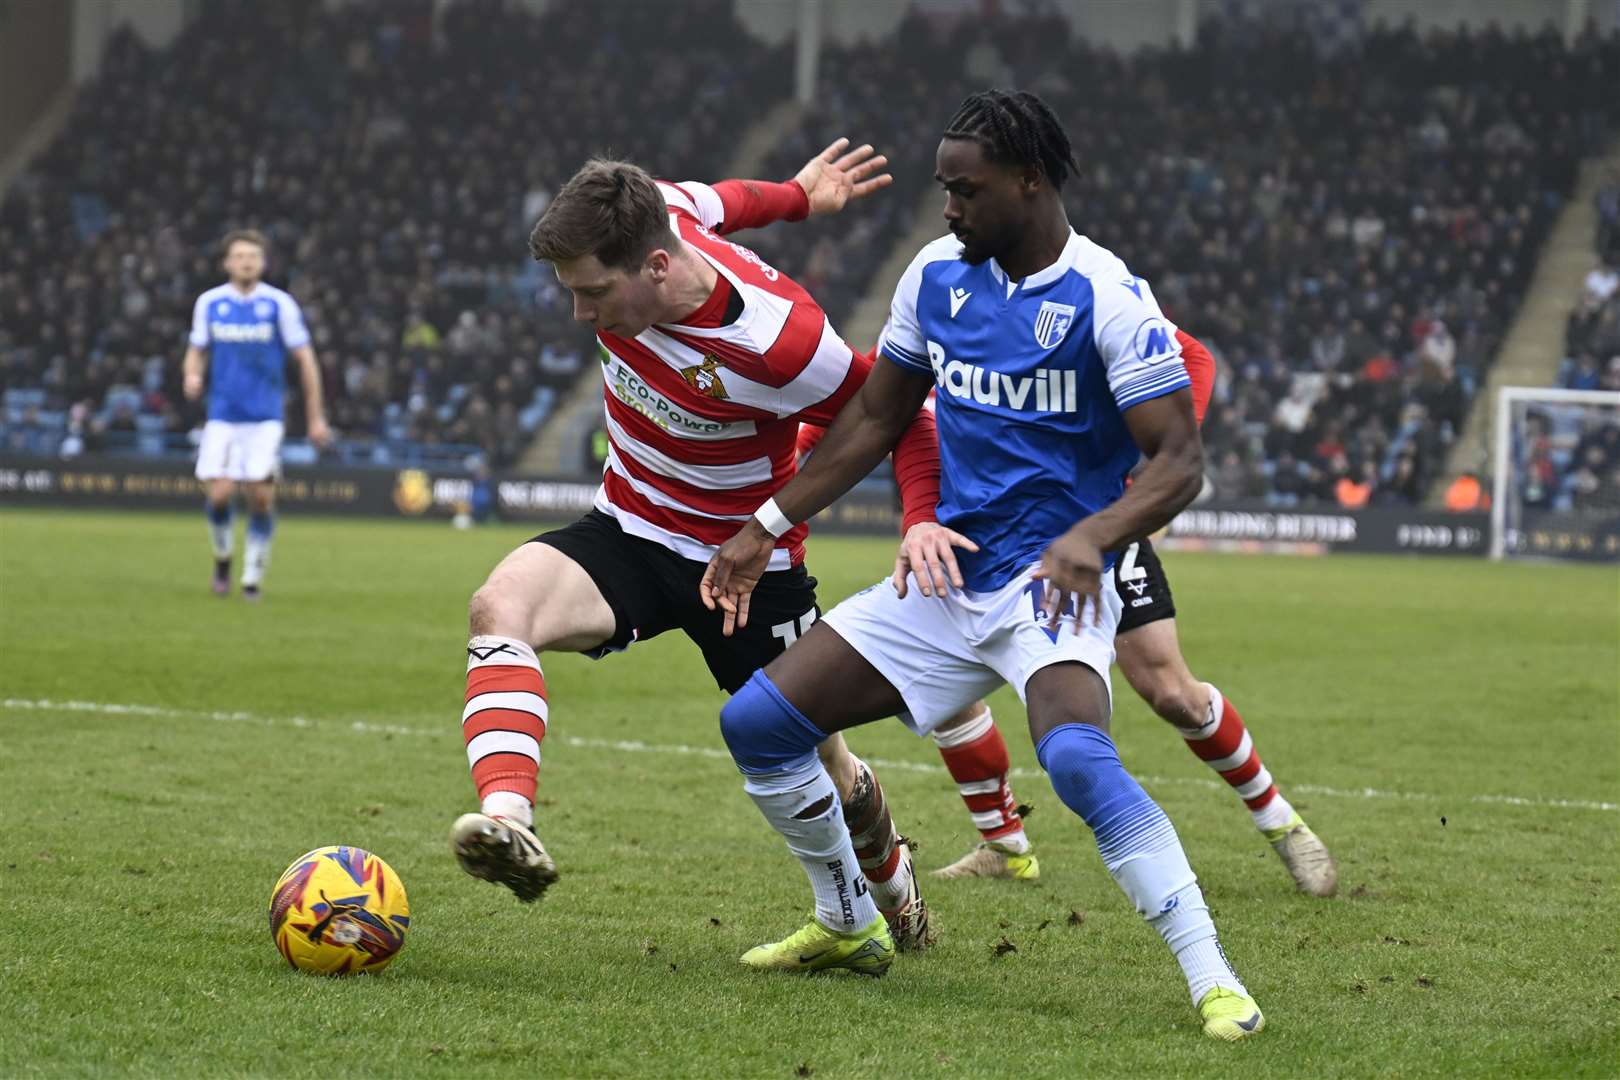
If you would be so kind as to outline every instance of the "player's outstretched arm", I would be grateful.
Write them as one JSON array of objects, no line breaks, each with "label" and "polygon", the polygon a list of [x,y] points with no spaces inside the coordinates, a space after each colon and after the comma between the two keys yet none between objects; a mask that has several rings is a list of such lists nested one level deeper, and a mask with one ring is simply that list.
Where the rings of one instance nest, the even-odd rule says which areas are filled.
[{"label": "player's outstretched arm", "polygon": [[764,572],[777,538],[831,503],[865,477],[894,446],[918,415],[934,380],[886,361],[875,364],[868,378],[834,420],[808,464],[771,499],[711,559],[700,585],[700,596],[707,608],[725,611],[723,632],[729,635],[736,626],[746,626],[749,596]]},{"label": "player's outstretched arm", "polygon": [[1048,582],[1045,604],[1055,629],[1068,597],[1073,596],[1082,615],[1074,620],[1077,634],[1083,621],[1083,603],[1088,596],[1095,605],[1100,599],[1104,553],[1121,549],[1165,526],[1198,495],[1203,483],[1203,450],[1193,412],[1191,392],[1185,388],[1132,406],[1123,413],[1127,428],[1148,460],[1119,500],[1074,525],[1045,550],[1037,576]]},{"label": "player's outstretched arm", "polygon": [[291,351],[298,364],[305,397],[305,411],[309,439],[317,448],[324,448],[331,442],[331,435],[324,414],[324,406],[320,372],[312,347],[306,344]]},{"label": "player's outstretched arm", "polygon": [[838,212],[851,200],[864,197],[893,183],[892,175],[881,171],[888,163],[886,156],[878,154],[869,143],[850,150],[850,139],[840,137],[808,162],[793,179],[807,194],[810,215]]},{"label": "player's outstretched arm", "polygon": [[663,184],[666,201],[697,216],[704,225],[723,235],[746,229],[764,227],[778,221],[800,221],[812,215],[835,213],[854,199],[865,197],[892,183],[892,175],[881,171],[887,164],[887,157],[877,154],[870,144],[849,150],[849,139],[841,137],[801,168],[794,178],[781,182],[729,178],[710,185],[687,182]]}]

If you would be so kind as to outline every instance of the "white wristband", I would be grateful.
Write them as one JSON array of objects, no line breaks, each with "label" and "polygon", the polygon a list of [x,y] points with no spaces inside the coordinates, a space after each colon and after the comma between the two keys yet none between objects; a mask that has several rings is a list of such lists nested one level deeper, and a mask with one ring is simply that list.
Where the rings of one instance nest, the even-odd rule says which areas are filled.
[{"label": "white wristband", "polygon": [[776,500],[773,498],[768,500],[757,509],[753,516],[773,537],[780,538],[794,527],[794,523],[785,516],[777,505]]}]

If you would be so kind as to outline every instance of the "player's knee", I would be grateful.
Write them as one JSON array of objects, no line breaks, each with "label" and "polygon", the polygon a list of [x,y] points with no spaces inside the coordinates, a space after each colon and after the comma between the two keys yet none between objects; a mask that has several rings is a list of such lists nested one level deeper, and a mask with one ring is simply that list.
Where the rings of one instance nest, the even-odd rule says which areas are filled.
[{"label": "player's knee", "polygon": [[1174,673],[1166,669],[1155,673],[1156,676],[1142,692],[1143,697],[1158,716],[1180,729],[1195,730],[1201,726],[1207,706],[1207,693],[1196,681],[1174,677]]},{"label": "player's knee", "polygon": [[1123,808],[1146,799],[1145,793],[1123,768],[1113,741],[1106,733],[1091,724],[1064,724],[1049,731],[1037,746],[1037,757],[1059,798],[1094,830],[1105,824]]},{"label": "player's knee", "polygon": [[825,740],[826,736],[786,700],[762,672],[756,672],[744,686],[726,702],[721,711],[721,733],[736,762],[744,772],[758,773],[779,771],[800,762]]},{"label": "player's knee", "polygon": [[971,725],[979,721],[982,716],[989,711],[987,705],[982,701],[975,701],[954,714],[936,727],[932,734],[936,737]]},{"label": "player's knee", "polygon": [[469,629],[471,636],[496,635],[523,638],[527,638],[527,629],[520,625],[523,616],[516,603],[492,583],[488,582],[472,594],[468,605]]},{"label": "player's knee", "polygon": [[837,789],[841,798],[847,801],[854,788],[859,770],[857,761],[840,735],[835,734],[824,740],[816,747],[817,754]]}]

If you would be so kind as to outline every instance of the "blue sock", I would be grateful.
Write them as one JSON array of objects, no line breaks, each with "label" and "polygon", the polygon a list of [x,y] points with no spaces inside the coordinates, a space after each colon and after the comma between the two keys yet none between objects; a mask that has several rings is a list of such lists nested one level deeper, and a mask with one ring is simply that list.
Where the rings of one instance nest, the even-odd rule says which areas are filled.
[{"label": "blue sock", "polygon": [[1160,933],[1182,967],[1195,1005],[1214,987],[1222,986],[1246,993],[1222,951],[1195,876],[1168,817],[1124,769],[1112,740],[1100,729],[1086,724],[1066,724],[1049,731],[1037,746],[1037,756],[1059,798],[1091,827],[1100,853],[1111,875],[1147,921]]},{"label": "blue sock", "polygon": [[205,502],[205,510],[209,524],[209,533],[211,545],[216,559],[229,559],[232,551],[232,507],[229,501],[221,505],[215,505],[210,502]]},{"label": "blue sock", "polygon": [[762,671],[758,671],[725,705],[721,715],[722,733],[740,770],[745,774],[745,790],[798,859],[812,886],[818,923],[839,933],[855,933],[879,918],[845,824],[836,789],[815,751],[826,736],[788,702]]},{"label": "blue sock", "polygon": [[1102,855],[1111,872],[1131,856],[1176,842],[1173,826],[1160,809],[1123,767],[1111,738],[1099,728],[1085,724],[1067,724],[1051,730],[1037,746],[1037,756],[1060,799],[1092,828]]}]

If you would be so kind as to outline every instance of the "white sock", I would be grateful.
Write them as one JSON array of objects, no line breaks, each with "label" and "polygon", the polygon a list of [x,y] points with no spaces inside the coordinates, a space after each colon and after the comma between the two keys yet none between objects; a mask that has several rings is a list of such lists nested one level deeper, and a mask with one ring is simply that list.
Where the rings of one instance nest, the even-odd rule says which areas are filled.
[{"label": "white sock", "polygon": [[534,821],[532,804],[520,794],[508,791],[494,791],[482,800],[481,812],[489,816],[505,817],[532,829]]},{"label": "white sock", "polygon": [[[745,776],[745,789],[767,820],[782,835],[804,869],[814,891],[817,921],[835,932],[848,933],[863,929],[880,916],[859,865],[845,823],[834,783],[813,752],[795,766],[778,773]],[[821,808],[810,818],[796,816],[818,804]]]},{"label": "white sock", "polygon": [[271,541],[273,533],[273,517],[255,514],[250,518],[244,542],[244,562],[241,582],[243,586],[251,587],[261,585],[270,560]]},{"label": "white sock", "polygon": [[1020,827],[1017,831],[1005,834],[991,841],[996,847],[1005,849],[1013,854],[1020,855],[1026,854],[1030,851],[1032,846],[1024,830]]},{"label": "white sock", "polygon": [[1154,803],[1128,811],[1131,821],[1123,830],[1124,840],[1098,845],[1110,874],[1141,915],[1159,932],[1181,966],[1195,1005],[1211,987],[1218,985],[1247,993],[1220,950],[1216,931],[1194,873],[1170,821]]},{"label": "white sock", "polygon": [[1279,792],[1264,806],[1257,810],[1251,810],[1250,813],[1256,827],[1263,832],[1284,827],[1292,817],[1295,811],[1289,802]]},{"label": "white sock", "polygon": [[1247,994],[1246,989],[1231,967],[1221,947],[1200,888],[1195,882],[1186,886],[1169,899],[1167,910],[1148,921],[1161,935],[1174,954],[1184,973],[1192,1000],[1195,1005],[1214,987],[1219,986]]}]

